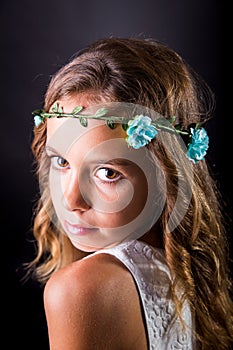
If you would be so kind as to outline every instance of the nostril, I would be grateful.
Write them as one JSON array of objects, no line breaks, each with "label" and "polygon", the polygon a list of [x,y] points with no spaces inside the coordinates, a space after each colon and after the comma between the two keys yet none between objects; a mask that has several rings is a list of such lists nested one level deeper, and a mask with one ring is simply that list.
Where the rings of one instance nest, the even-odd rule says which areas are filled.
[{"label": "nostril", "polygon": [[91,206],[86,202],[81,194],[82,193],[78,193],[74,192],[68,195],[64,195],[62,199],[62,204],[65,209],[71,211],[79,210],[80,211],[87,211]]}]

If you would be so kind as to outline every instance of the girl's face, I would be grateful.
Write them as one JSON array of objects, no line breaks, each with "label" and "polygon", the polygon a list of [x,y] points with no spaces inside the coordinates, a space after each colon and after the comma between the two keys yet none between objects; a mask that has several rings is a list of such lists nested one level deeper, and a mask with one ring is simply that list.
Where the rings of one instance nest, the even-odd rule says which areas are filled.
[{"label": "girl's face", "polygon": [[[160,213],[158,207],[156,198],[157,192],[154,185],[155,167],[149,152],[145,147],[138,150],[129,148],[125,140],[126,134],[120,124],[114,129],[110,129],[103,121],[88,119],[88,127],[82,126],[79,120],[74,118],[52,118],[47,120],[47,137],[46,152],[50,160],[49,185],[54,209],[62,227],[74,246],[84,251],[90,252],[115,245],[130,239],[136,239],[144,235],[152,226]],[[76,99],[67,99],[58,101],[64,112],[69,113],[81,102]]]}]

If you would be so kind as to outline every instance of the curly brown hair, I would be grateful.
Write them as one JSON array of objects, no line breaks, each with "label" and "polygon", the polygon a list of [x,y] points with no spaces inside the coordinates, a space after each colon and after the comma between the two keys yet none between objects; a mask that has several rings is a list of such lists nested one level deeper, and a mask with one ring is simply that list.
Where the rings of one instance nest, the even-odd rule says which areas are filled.
[{"label": "curly brown hair", "polygon": [[[169,150],[169,148],[157,138],[147,146],[154,153],[165,175],[167,190],[167,197],[159,223],[163,233],[164,247],[168,265],[174,277],[173,289],[181,284],[184,291],[184,299],[188,301],[195,315],[196,331],[201,349],[216,349],[216,343],[218,349],[229,349],[233,342],[232,319],[233,308],[230,293],[230,281],[228,267],[229,256],[223,210],[223,204],[218,187],[205,160],[192,165],[192,176],[186,171],[185,164],[181,163],[179,171]],[[54,102],[66,96],[85,94],[90,102],[113,101],[139,104],[155,110],[166,118],[176,114],[178,123],[184,128],[191,124],[207,121],[213,115],[215,104],[213,93],[208,86],[176,52],[165,45],[151,39],[131,38],[108,38],[98,40],[77,54],[53,76],[46,92],[44,109],[48,111]],[[38,164],[37,171],[43,186],[42,196],[35,211],[34,230],[38,250],[35,259],[29,264],[29,268],[34,270],[39,281],[46,282],[53,272],[72,261],[82,258],[85,253],[78,251],[51,221],[54,212],[46,180],[42,170],[47,168],[42,163],[47,161],[43,156],[46,139],[46,122],[35,129],[32,149]],[[191,200],[183,219],[171,233],[168,229],[168,222],[176,201],[178,176],[180,181],[188,182],[191,189]],[[175,300],[178,311],[181,307],[182,300]],[[170,141],[174,148],[174,136]],[[184,190],[183,197],[184,202],[186,194]]]}]

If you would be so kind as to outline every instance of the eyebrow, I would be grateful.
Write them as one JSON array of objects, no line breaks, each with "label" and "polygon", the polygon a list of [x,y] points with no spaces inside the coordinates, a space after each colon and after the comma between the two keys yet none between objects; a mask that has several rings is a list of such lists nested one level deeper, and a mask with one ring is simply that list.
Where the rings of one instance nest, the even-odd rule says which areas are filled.
[{"label": "eyebrow", "polygon": [[48,145],[45,146],[45,151],[50,151],[56,154],[59,154],[60,156],[60,152],[55,149],[52,147]]},{"label": "eyebrow", "polygon": [[[89,163],[96,163],[103,164],[123,166],[130,166],[134,163],[133,162],[127,159],[118,157],[120,158],[110,159],[104,159],[94,160]],[[53,152],[53,153],[62,157],[64,157],[60,154],[61,153],[52,147],[48,145],[46,145],[45,150],[48,151]]]},{"label": "eyebrow", "polygon": [[105,161],[107,160],[102,161],[103,164],[106,163],[110,165],[126,166],[128,166],[132,165],[132,162],[126,159],[122,158],[118,158],[110,160]]}]

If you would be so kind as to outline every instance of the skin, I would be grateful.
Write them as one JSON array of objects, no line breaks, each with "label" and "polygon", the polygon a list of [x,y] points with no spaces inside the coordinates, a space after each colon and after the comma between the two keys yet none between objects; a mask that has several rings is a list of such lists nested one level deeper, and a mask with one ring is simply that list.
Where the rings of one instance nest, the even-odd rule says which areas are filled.
[{"label": "skin", "polygon": [[[51,159],[50,181],[51,189],[51,195],[56,212],[66,233],[74,246],[86,252],[91,253],[106,247],[110,247],[130,238],[137,238],[157,247],[162,247],[161,238],[150,228],[138,237],[130,237],[129,232],[134,231],[145,219],[143,210],[148,200],[148,192],[149,182],[134,155],[139,155],[138,150],[133,150],[129,158],[125,138],[125,132],[120,126],[112,130],[99,121],[88,121],[88,130],[80,126],[79,135],[72,144],[73,121],[79,126],[77,119],[72,121],[69,134],[71,138],[66,145],[67,138],[59,137],[60,130],[66,126],[66,118],[52,118],[47,121],[47,154]],[[112,256],[104,253],[95,255],[91,254],[87,258],[77,261],[54,273],[45,286],[44,295],[44,304],[47,321],[50,346],[50,350],[88,350],[92,349],[131,350],[140,350],[147,349],[147,341],[140,302],[136,286],[132,276],[122,263]],[[78,104],[87,105],[86,100],[75,98],[59,101],[65,112],[70,113]],[[106,142],[117,142],[116,158],[111,159],[112,151],[107,151]],[[105,159],[98,164],[97,160],[100,156]],[[117,161],[115,159],[126,159],[127,162]]]},{"label": "skin", "polygon": [[44,303],[48,326],[50,346],[50,350],[62,350],[60,349],[73,350],[107,349],[116,350],[140,350],[147,349],[146,335],[142,318],[139,299],[135,285],[132,277],[128,270],[115,258],[106,254],[100,254],[74,263],[60,270],[53,275],[48,282],[45,288],[44,295]]}]

